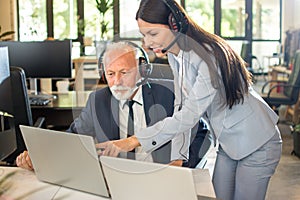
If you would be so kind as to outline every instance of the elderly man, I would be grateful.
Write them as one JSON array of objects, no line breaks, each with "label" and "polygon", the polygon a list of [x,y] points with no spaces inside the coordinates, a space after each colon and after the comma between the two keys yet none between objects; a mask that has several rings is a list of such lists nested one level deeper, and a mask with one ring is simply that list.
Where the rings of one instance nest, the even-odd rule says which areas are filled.
[{"label": "elderly man", "polygon": [[[93,136],[97,142],[126,138],[128,132],[129,121],[133,120],[134,124],[133,132],[137,131],[142,128],[152,125],[158,121],[173,114],[174,106],[174,95],[172,91],[172,81],[165,80],[153,81],[149,80],[146,85],[135,84],[140,82],[141,77],[139,72],[140,58],[137,56],[140,49],[127,42],[109,43],[103,56],[103,66],[108,87],[102,89],[91,93],[85,107],[78,118],[76,118],[67,131],[75,133]],[[139,160],[152,162],[167,163],[171,162],[175,165],[182,165],[182,160],[188,160],[189,136],[189,132],[180,135],[160,148],[150,154],[145,153],[140,147],[131,152],[118,156],[123,157],[130,157]],[[16,161],[18,166],[28,169],[33,169],[30,158],[27,151],[19,155]],[[134,102],[132,106],[132,111],[129,107],[129,102]],[[128,117],[133,110],[133,118]]]}]

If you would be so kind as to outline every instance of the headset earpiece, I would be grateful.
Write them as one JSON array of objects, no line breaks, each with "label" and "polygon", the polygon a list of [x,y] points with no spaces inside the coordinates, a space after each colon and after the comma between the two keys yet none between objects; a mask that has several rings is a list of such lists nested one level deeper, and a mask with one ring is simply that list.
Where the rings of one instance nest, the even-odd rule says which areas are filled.
[{"label": "headset earpiece", "polygon": [[188,23],[189,25],[187,18],[184,13],[180,10],[174,2],[174,0],[164,0],[164,2],[168,7],[171,11],[170,15],[169,16],[169,20],[168,18],[170,28],[176,32],[185,33],[187,33],[186,32],[188,28]]},{"label": "headset earpiece", "polygon": [[177,22],[176,22],[175,18],[174,18],[172,13],[170,13],[168,21],[170,29],[176,32],[178,32],[179,29],[178,28]]},{"label": "headset earpiece", "polygon": [[103,61],[103,56],[105,52],[105,49],[104,49],[99,56],[98,61],[98,71],[100,79],[101,82],[103,83],[107,83],[105,76],[105,75],[104,71],[105,73]]},{"label": "headset earpiece", "polygon": [[143,56],[144,57],[139,57],[139,62],[138,67],[139,73],[141,77],[140,81],[137,82],[136,85],[138,88],[141,85],[145,84],[150,76],[152,72],[152,65],[149,61],[148,55],[147,54],[143,48],[135,44],[133,45],[136,45],[138,49],[142,52]]},{"label": "headset earpiece", "polygon": [[141,78],[148,79],[152,72],[152,65],[149,63],[147,61],[144,57],[139,57],[139,71]]},{"label": "headset earpiece", "polygon": [[174,0],[163,0],[167,7],[170,9],[171,13],[170,12],[168,21],[170,29],[178,33],[172,42],[166,47],[161,50],[162,53],[165,53],[176,43],[180,36],[186,33],[188,29],[189,25],[188,19],[187,18],[184,12],[182,12],[175,2]]}]

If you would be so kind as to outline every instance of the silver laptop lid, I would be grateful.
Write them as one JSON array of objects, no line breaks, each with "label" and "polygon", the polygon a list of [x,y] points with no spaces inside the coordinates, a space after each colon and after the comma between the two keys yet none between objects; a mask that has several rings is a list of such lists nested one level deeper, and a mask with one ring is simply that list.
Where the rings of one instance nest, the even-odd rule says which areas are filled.
[{"label": "silver laptop lid", "polygon": [[163,200],[168,199],[181,200],[183,199],[194,200],[198,199],[197,196],[194,184],[192,170],[188,168],[184,168],[154,163],[144,162],[119,158],[101,156],[100,159],[107,182],[108,186],[109,186],[112,199],[117,200],[141,200],[139,199],[148,200]]},{"label": "silver laptop lid", "polygon": [[38,179],[42,181],[75,189],[107,197],[109,197],[109,193],[106,184],[96,151],[93,138],[89,136],[74,134],[38,128],[20,125],[20,128],[34,168]]}]

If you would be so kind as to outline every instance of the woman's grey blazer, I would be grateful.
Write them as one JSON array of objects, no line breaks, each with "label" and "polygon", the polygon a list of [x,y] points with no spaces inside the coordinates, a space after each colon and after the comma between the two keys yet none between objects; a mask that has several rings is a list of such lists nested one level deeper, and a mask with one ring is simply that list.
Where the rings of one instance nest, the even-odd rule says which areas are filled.
[{"label": "woman's grey blazer", "polygon": [[[183,105],[181,110],[177,112],[171,117],[166,118],[152,126],[141,130],[141,131],[135,134],[145,151],[150,152],[174,137],[177,133],[185,131],[195,125],[201,116],[205,117],[210,125],[211,130],[226,153],[233,159],[240,159],[245,157],[255,151],[270,139],[275,133],[278,134],[277,127],[278,116],[250,86],[249,93],[244,96],[244,101],[236,105],[229,109],[224,99],[224,88],[217,88],[213,87],[209,67],[194,51],[185,52],[181,51],[178,56],[168,53],[168,59],[174,75],[175,99],[175,104],[179,102],[180,94],[184,92],[185,96],[182,102]],[[183,77],[181,79],[181,73],[183,73]]]}]

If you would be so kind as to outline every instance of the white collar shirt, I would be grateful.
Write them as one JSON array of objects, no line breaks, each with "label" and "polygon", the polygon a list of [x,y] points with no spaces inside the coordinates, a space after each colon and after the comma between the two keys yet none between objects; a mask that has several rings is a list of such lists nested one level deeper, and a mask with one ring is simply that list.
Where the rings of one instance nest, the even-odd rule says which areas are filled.
[{"label": "white collar shirt", "polygon": [[[138,90],[133,99],[135,102],[133,105],[134,125],[134,131],[135,133],[139,131],[143,128],[147,128],[145,113],[143,104],[142,87],[139,87]],[[120,139],[127,138],[127,127],[129,111],[129,108],[127,104],[127,100],[123,100],[119,101],[119,123]],[[135,153],[136,160],[144,161],[153,162],[153,159],[151,153],[147,153],[142,150],[142,147],[137,147],[135,150],[136,155]],[[120,156],[122,157],[126,157],[126,153],[121,153]]]}]

